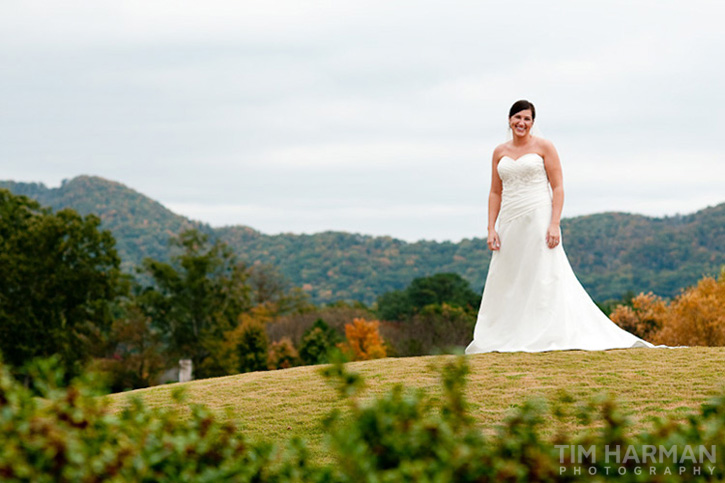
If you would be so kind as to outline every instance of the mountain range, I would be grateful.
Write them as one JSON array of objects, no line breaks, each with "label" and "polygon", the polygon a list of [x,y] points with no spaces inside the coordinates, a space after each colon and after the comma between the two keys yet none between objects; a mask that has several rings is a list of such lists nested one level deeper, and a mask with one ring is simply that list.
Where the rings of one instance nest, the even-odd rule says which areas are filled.
[{"label": "mountain range", "polygon": [[[130,272],[146,257],[168,260],[168,239],[186,229],[195,228],[227,243],[247,263],[272,263],[293,284],[302,288],[314,303],[331,303],[338,300],[359,301],[370,305],[381,293],[406,287],[413,278],[444,272],[455,272],[469,281],[475,291],[482,290],[490,257],[484,238],[463,239],[459,243],[428,241],[408,242],[387,236],[374,236],[335,231],[307,234],[288,233],[269,235],[244,225],[215,228],[172,212],[159,203],[119,183],[94,176],[81,176],[65,181],[57,188],[48,188],[44,184],[0,181],[0,187],[33,198],[54,209],[71,208],[82,214],[97,214],[102,221],[102,226],[114,234],[125,271]],[[601,213],[562,220],[563,241],[571,263],[580,280],[595,300],[602,301],[620,298],[627,292],[651,291],[662,296],[673,296],[705,275],[716,275],[725,264],[725,202],[690,214],[656,218],[624,213]]]}]

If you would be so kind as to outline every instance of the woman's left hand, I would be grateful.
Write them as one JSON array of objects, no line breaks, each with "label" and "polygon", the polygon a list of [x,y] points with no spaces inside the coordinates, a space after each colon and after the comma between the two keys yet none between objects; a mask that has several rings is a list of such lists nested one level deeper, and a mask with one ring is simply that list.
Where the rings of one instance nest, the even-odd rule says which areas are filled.
[{"label": "woman's left hand", "polygon": [[561,234],[559,225],[551,224],[548,229],[546,236],[546,240],[548,247],[552,249],[556,247],[560,243],[561,239]]}]

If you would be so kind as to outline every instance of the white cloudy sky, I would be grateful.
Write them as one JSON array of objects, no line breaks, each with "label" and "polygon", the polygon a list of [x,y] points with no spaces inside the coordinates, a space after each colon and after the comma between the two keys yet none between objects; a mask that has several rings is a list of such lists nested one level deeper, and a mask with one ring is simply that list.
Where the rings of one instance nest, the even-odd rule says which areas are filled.
[{"label": "white cloudy sky", "polygon": [[448,240],[485,236],[491,149],[505,138],[507,107],[521,97],[536,103],[541,131],[555,142],[562,158],[566,192],[565,217],[614,210],[661,216],[690,212],[725,201],[725,64],[725,29],[721,28],[725,5],[715,1],[354,1],[180,1],[62,1],[4,0],[0,9],[0,178],[59,185],[62,179],[88,173],[119,181],[157,200],[181,214],[216,225],[245,224],[267,233],[337,230],[402,238]]}]

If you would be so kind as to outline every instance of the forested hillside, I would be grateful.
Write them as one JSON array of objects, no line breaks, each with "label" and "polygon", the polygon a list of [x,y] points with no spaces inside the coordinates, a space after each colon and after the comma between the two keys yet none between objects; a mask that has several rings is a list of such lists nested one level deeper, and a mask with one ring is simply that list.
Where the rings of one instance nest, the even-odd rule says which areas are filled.
[{"label": "forested hillside", "polygon": [[564,241],[570,261],[581,281],[599,301],[617,297],[627,291],[651,291],[662,296],[676,295],[682,287],[694,284],[703,275],[717,275],[725,262],[725,202],[689,215],[660,218],[655,218],[619,213],[605,213],[563,220]]},{"label": "forested hillside", "polygon": [[[147,256],[165,259],[168,237],[192,226],[218,237],[236,250],[240,257],[250,263],[258,261],[274,264],[294,284],[303,288],[315,303],[346,299],[372,303],[380,294],[407,286],[413,278],[443,272],[455,272],[469,280],[476,291],[480,291],[484,282],[490,255],[483,238],[465,239],[458,243],[426,241],[410,243],[390,237],[380,237],[331,231],[308,235],[285,234],[266,235],[244,225],[215,229],[173,213],[158,203],[120,184],[97,177],[82,176],[66,182],[59,188],[49,188],[37,183],[0,182],[0,187],[32,197],[53,208],[72,207],[82,214],[97,213],[116,238],[124,269],[129,270]],[[724,203],[689,215],[659,218],[619,213],[596,214],[563,220],[564,244],[575,271],[595,299],[599,301],[620,297],[628,291],[653,291],[662,296],[672,296],[704,275],[716,275],[725,261],[725,207]]]},{"label": "forested hillside", "polygon": [[48,188],[40,183],[19,183],[11,181],[0,181],[0,188],[8,189],[15,194],[28,196],[55,210],[68,207],[73,209],[82,215],[95,214],[101,218],[103,228],[111,230],[116,239],[118,252],[122,259],[122,268],[128,272],[146,257],[158,259],[167,259],[168,238],[186,229],[195,228],[211,234],[212,229],[207,225],[193,221],[172,212],[159,203],[121,184],[98,177],[80,176],[63,182],[59,188]]}]

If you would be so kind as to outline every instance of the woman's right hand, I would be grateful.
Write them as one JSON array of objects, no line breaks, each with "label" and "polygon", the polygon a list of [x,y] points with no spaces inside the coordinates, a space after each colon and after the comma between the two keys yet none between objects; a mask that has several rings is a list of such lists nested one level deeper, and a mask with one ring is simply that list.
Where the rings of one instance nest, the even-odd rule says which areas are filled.
[{"label": "woman's right hand", "polygon": [[498,233],[493,229],[489,229],[488,234],[487,245],[490,250],[495,251],[500,249],[500,241]]}]

